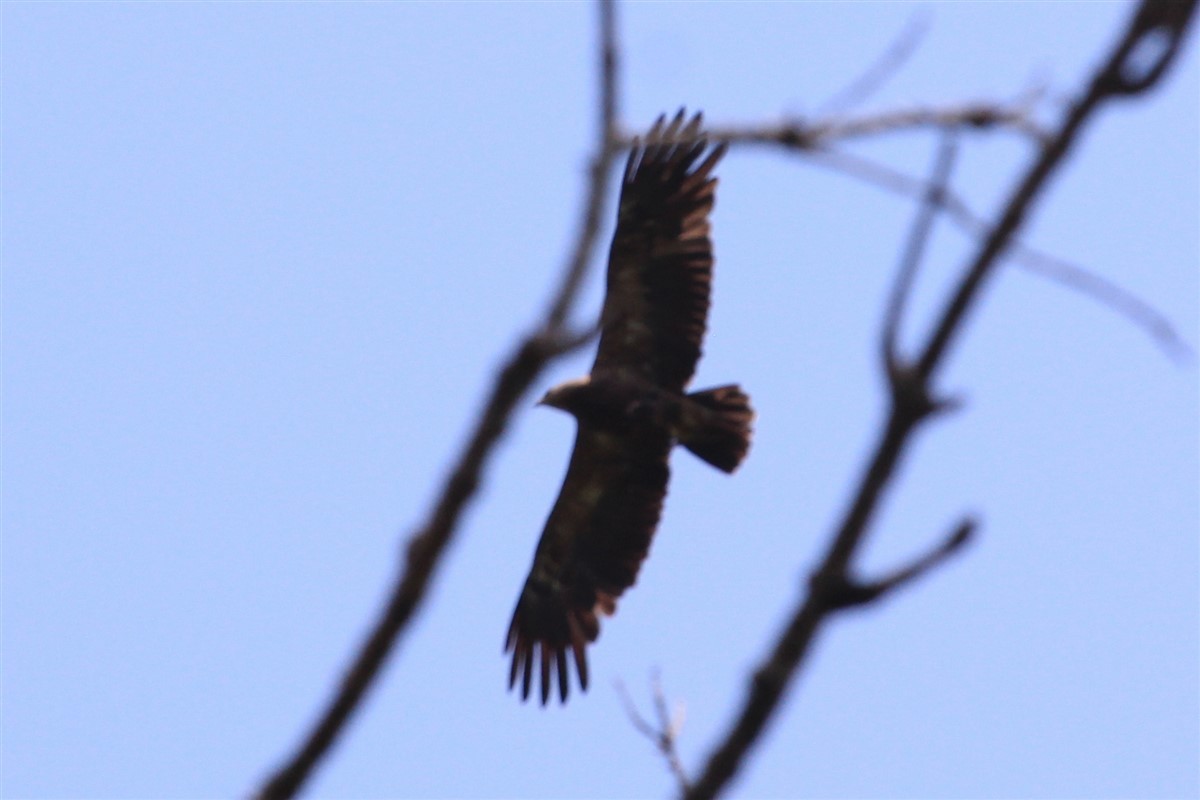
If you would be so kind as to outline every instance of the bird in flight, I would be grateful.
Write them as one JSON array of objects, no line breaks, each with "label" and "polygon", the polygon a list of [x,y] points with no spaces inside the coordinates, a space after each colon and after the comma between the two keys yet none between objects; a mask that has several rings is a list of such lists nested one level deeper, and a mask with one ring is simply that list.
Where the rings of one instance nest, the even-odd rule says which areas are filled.
[{"label": "bird in flight", "polygon": [[587,645],[598,637],[600,615],[613,615],[618,597],[634,583],[658,524],[669,478],[668,457],[676,442],[726,474],[734,471],[748,452],[754,415],[747,395],[735,384],[686,393],[700,355],[709,309],[713,260],[709,220],[717,179],[710,174],[727,149],[724,142],[710,149],[699,112],[686,123],[683,109],[670,122],[660,116],[644,140],[635,139],[624,170],[616,229],[610,251],[598,351],[589,375],[551,388],[539,403],[563,410],[577,419],[577,437],[562,488],[545,526],[507,634],[505,651],[512,651],[509,690],[520,681],[522,700],[528,699],[537,671],[542,705],[547,703],[556,682],[562,703],[569,691],[569,655],[573,657],[582,690],[588,685]]}]

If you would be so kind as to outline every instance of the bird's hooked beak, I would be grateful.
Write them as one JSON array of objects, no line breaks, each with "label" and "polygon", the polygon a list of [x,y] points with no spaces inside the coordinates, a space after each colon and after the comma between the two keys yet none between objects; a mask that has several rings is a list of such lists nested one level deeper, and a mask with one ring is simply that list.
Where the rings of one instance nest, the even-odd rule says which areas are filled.
[{"label": "bird's hooked beak", "polygon": [[588,386],[590,382],[590,375],[573,380],[567,381],[549,389],[537,403],[538,406],[547,406],[567,411],[572,404],[572,399],[576,397],[580,390]]},{"label": "bird's hooked beak", "polygon": [[541,407],[550,407],[555,408],[560,407],[562,395],[560,388],[556,386],[546,391],[541,398],[537,401],[535,405]]}]

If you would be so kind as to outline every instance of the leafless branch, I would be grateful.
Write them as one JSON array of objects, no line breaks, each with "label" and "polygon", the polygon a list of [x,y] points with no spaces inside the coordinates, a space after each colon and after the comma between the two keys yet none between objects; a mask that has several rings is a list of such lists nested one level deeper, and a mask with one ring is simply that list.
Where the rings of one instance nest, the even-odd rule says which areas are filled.
[{"label": "leafless branch", "polygon": [[[930,399],[930,385],[970,311],[1025,218],[1035,209],[1037,199],[1095,111],[1112,98],[1139,95],[1154,86],[1176,55],[1196,9],[1196,1],[1143,0],[1124,34],[1027,171],[952,294],[918,358],[895,372],[890,413],[855,495],[807,591],[766,659],[755,673],[736,720],[709,757],[697,781],[683,795],[691,800],[715,797],[726,788],[771,719],[823,623],[846,602],[823,588],[849,584],[852,563],[885,490],[918,426],[938,408]],[[925,563],[896,574],[919,575],[944,558],[934,554]],[[951,553],[969,536],[970,524],[949,540]]]},{"label": "leafless branch", "polygon": [[546,328],[554,330],[562,328],[579,293],[579,289],[598,240],[604,200],[608,193],[613,162],[625,143],[620,141],[619,130],[617,83],[618,54],[615,15],[615,0],[600,0],[600,36],[599,48],[601,64],[599,129],[596,150],[590,162],[589,189],[580,229],[577,234],[574,248],[560,286],[546,316]]},{"label": "leafless branch", "polygon": [[[1033,120],[1032,110],[1042,92],[1032,91],[1010,104],[972,103],[954,107],[903,109],[837,120],[797,121],[777,125],[712,128],[712,137],[738,144],[776,146],[806,154],[813,163],[833,169],[894,193],[914,198],[924,197],[926,182],[885,165],[834,146],[855,139],[928,128],[990,130],[1007,128],[1018,132],[1044,147],[1051,135]],[[1019,267],[1074,290],[1110,309],[1145,331],[1165,354],[1178,362],[1193,355],[1190,347],[1162,314],[1143,300],[1087,268],[1043,252],[1013,238],[1006,253]],[[981,238],[988,234],[988,224],[957,195],[947,188],[941,195],[941,208],[965,231]],[[633,137],[623,133],[620,140],[628,145]]]},{"label": "leafless branch", "polygon": [[927,574],[959,551],[971,540],[977,527],[976,521],[968,517],[959,522],[950,535],[927,552],[883,578],[867,582],[851,578],[844,574],[815,573],[810,580],[810,594],[822,596],[827,607],[831,610],[840,610],[869,604]]},{"label": "leafless branch", "polygon": [[1047,278],[1092,299],[1113,310],[1144,331],[1165,354],[1177,362],[1184,362],[1194,357],[1193,350],[1164,315],[1148,303],[1096,273],[1083,267],[1033,249],[1015,240],[1011,246],[1011,256],[1016,264],[1028,271]]},{"label": "leafless branch", "polygon": [[906,26],[883,53],[860,74],[819,107],[816,116],[822,117],[847,110],[859,104],[878,89],[888,79],[898,72],[901,66],[910,58],[929,29],[930,15],[926,10],[911,16]]},{"label": "leafless branch", "polygon": [[[1192,355],[1192,350],[1166,318],[1148,303],[1089,269],[1043,252],[1026,244],[1014,237],[1005,256],[1020,268],[1062,285],[1110,309],[1144,331],[1167,356],[1177,361],[1185,360]],[[927,191],[926,181],[906,174],[881,163],[837,149],[826,148],[809,154],[811,163],[824,166],[896,194],[917,199],[924,197]],[[969,234],[982,238],[988,234],[988,224],[967,205],[965,201],[947,187],[941,194],[941,209],[956,225]]]},{"label": "leafless branch", "polygon": [[668,710],[667,703],[660,676],[656,671],[651,678],[651,685],[657,721],[656,725],[649,723],[639,712],[623,682],[617,680],[616,688],[632,724],[639,732],[652,741],[666,760],[669,768],[676,779],[681,792],[689,791],[690,782],[676,749],[676,741],[682,728],[684,707],[680,704],[673,715]]},{"label": "leafless branch", "polygon": [[[1078,132],[1099,105],[1116,97],[1137,95],[1152,87],[1168,66],[1184,37],[1196,5],[1195,0],[1143,0],[1128,30],[1104,67],[1094,78],[1089,88],[1070,110],[1058,132],[1048,144],[1018,187],[969,269],[957,292],[948,304],[919,362],[919,372],[926,379],[931,379],[945,352],[961,330],[961,321],[979,294],[984,282],[994,271],[994,266],[1028,213],[1033,210],[1040,192],[1076,141]],[[1149,66],[1139,63],[1142,55],[1151,55],[1159,42],[1164,45]]]},{"label": "leafless branch", "polygon": [[508,425],[515,407],[550,361],[587,341],[589,332],[575,333],[565,327],[598,241],[601,209],[609,188],[612,166],[619,152],[617,109],[617,79],[618,59],[614,4],[609,0],[601,0],[600,6],[600,78],[601,112],[581,226],[558,289],[541,324],[518,344],[499,370],[481,414],[426,520],[416,528],[406,544],[404,562],[389,600],[342,679],[325,711],[294,753],[260,788],[255,796],[268,800],[294,797],[354,714],[425,596],[436,569],[456,530],[462,513],[480,485],[489,458]]},{"label": "leafless branch", "polygon": [[1014,103],[976,102],[947,107],[901,109],[847,118],[809,121],[793,120],[774,125],[713,127],[711,131],[713,138],[728,141],[733,144],[755,144],[804,151],[816,151],[836,143],[906,131],[958,127],[980,130],[1011,129],[1042,145],[1049,135],[1032,117],[1033,98],[1026,97]]},{"label": "leafless branch", "polygon": [[900,361],[897,349],[898,330],[917,270],[932,232],[933,225],[944,202],[944,198],[948,190],[949,178],[957,151],[957,139],[953,128],[944,132],[933,175],[928,184],[899,267],[886,310],[882,329],[881,348],[885,366],[890,375]]},{"label": "leafless branch", "polygon": [[[812,163],[832,169],[893,193],[917,199],[925,197],[928,182],[835,146],[850,140],[906,131],[936,129],[1015,130],[1043,147],[1051,135],[1033,120],[1032,109],[1042,92],[1034,90],[1011,104],[977,103],[941,108],[902,109],[840,120],[800,121],[777,125],[712,127],[711,137],[736,144],[776,146],[805,154]],[[1060,284],[1103,305],[1144,331],[1168,357],[1180,362],[1192,356],[1192,350],[1166,318],[1151,305],[1089,269],[1041,251],[1013,238],[1005,255],[1023,269]],[[982,239],[989,234],[989,224],[948,187],[941,193],[940,208],[963,230]],[[632,142],[632,135],[622,132],[618,138],[626,146]]]}]

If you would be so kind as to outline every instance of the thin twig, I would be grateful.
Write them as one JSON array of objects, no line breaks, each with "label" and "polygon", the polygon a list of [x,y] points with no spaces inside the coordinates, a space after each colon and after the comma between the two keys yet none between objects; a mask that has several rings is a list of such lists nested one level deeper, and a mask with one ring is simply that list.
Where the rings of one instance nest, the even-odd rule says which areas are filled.
[{"label": "thin twig", "polygon": [[[926,182],[880,163],[832,147],[833,142],[870,134],[874,135],[933,125],[987,127],[1008,123],[1040,142],[1046,142],[1047,133],[1031,121],[1023,105],[1005,107],[982,104],[951,109],[934,109],[898,111],[839,122],[800,123],[773,127],[717,130],[714,134],[734,142],[777,145],[806,152],[814,162],[898,194],[918,198],[925,193]],[[1192,357],[1192,350],[1166,318],[1152,306],[1121,287],[1084,267],[1040,251],[1015,239],[1008,254],[1018,266],[1087,296],[1118,313],[1148,334],[1159,348],[1173,360],[1182,361]],[[943,194],[943,208],[960,227],[974,235],[983,236],[988,233],[986,223],[958,196],[948,191]]]},{"label": "thin twig", "polygon": [[[1165,316],[1145,301],[1087,268],[1043,252],[1014,237],[1005,256],[1020,268],[1077,292],[1111,310],[1145,332],[1160,350],[1177,362],[1186,360],[1193,355],[1192,349],[1183,339]],[[812,163],[846,174],[895,194],[918,199],[925,195],[927,188],[924,181],[867,158],[841,150],[828,148],[812,152],[809,157]],[[973,212],[961,197],[947,189],[941,194],[942,209],[956,225],[969,234],[982,238],[988,234],[988,226],[980,216]]]},{"label": "thin twig", "polygon": [[877,601],[886,595],[915,581],[940,566],[949,558],[956,554],[971,540],[978,525],[973,518],[968,517],[960,521],[948,536],[927,552],[883,578],[872,581],[855,580],[844,574],[815,573],[810,580],[810,594],[822,596],[825,605],[831,612],[869,604]]},{"label": "thin twig", "polygon": [[[1196,0],[1186,3],[1143,0],[1122,38],[1084,92],[1073,105],[1048,145],[1041,151],[1006,204],[1004,212],[964,274],[915,364],[902,372],[920,391],[893,392],[893,406],[853,500],[805,595],[770,653],[755,673],[737,718],[709,757],[698,780],[684,796],[691,800],[714,797],[726,788],[771,719],[823,623],[838,608],[823,587],[847,580],[852,559],[864,539],[870,522],[917,426],[931,412],[902,401],[902,397],[929,393],[929,384],[961,330],[969,310],[994,272],[999,259],[1087,121],[1103,103],[1117,97],[1136,95],[1152,87],[1167,69],[1187,31],[1196,6]],[[1155,44],[1163,45],[1149,51],[1158,59],[1147,66],[1130,55]]]},{"label": "thin twig", "polygon": [[1119,314],[1145,332],[1162,352],[1177,363],[1187,362],[1195,357],[1194,350],[1181,336],[1167,317],[1147,302],[1098,274],[1081,266],[1036,250],[1018,241],[1013,241],[1009,255],[1015,263],[1027,271],[1050,280],[1100,303]]},{"label": "thin twig", "polygon": [[615,0],[599,0],[600,38],[599,45],[601,69],[600,94],[600,112],[598,120],[598,144],[590,163],[589,188],[580,229],[577,234],[574,248],[560,286],[546,316],[547,327],[555,331],[563,326],[576,299],[599,234],[604,200],[608,193],[611,180],[612,164],[624,145],[619,136],[617,78],[618,57],[615,12]]},{"label": "thin twig", "polygon": [[1032,119],[1030,98],[1022,98],[1019,102],[1005,105],[992,102],[977,102],[938,108],[908,108],[863,115],[858,117],[812,121],[794,120],[774,125],[713,127],[710,132],[713,138],[736,144],[756,144],[802,151],[812,151],[856,139],[915,130],[957,127],[980,130],[999,129],[1014,130],[1042,145],[1049,134]]},{"label": "thin twig", "polygon": [[[1163,73],[1177,51],[1195,8],[1196,2],[1167,2],[1163,0],[1143,0],[1128,32],[1104,68],[1095,77],[1087,92],[1073,105],[1057,135],[1047,145],[1021,183],[971,265],[958,290],[945,309],[918,364],[919,373],[929,380],[943,361],[943,355],[961,331],[961,321],[979,294],[983,284],[995,271],[994,266],[1029,213],[1034,209],[1041,190],[1076,141],[1078,131],[1100,104],[1115,97],[1136,95],[1151,87]],[[1155,47],[1158,35],[1166,37],[1165,47],[1160,50],[1158,62],[1143,74],[1133,75],[1136,49]]]},{"label": "thin twig", "polygon": [[926,9],[911,15],[905,27],[880,56],[843,88],[819,106],[816,115],[821,117],[848,110],[859,104],[880,88],[885,81],[897,73],[905,62],[910,58],[929,29],[931,16]]},{"label": "thin twig", "polygon": [[935,166],[918,212],[918,217],[911,230],[885,311],[881,340],[881,349],[885,367],[890,373],[896,366],[899,360],[897,349],[898,330],[915,277],[917,268],[921,261],[930,238],[935,220],[949,190],[949,178],[957,152],[956,128],[944,131]]},{"label": "thin twig", "polygon": [[658,725],[652,725],[641,715],[623,682],[619,680],[615,681],[615,686],[632,724],[640,733],[653,742],[664,758],[677,783],[681,792],[688,792],[690,785],[690,780],[678,754],[676,744],[682,725],[682,706],[674,716],[669,712],[660,674],[656,670],[651,677],[652,695],[658,721]]},{"label": "thin twig", "polygon": [[861,584],[866,596],[873,600],[877,599],[918,579],[939,566],[949,558],[958,552],[974,537],[978,524],[975,519],[968,517],[960,521],[946,538],[926,553],[916,558],[909,564],[896,570],[884,578]]},{"label": "thin twig", "polygon": [[582,221],[573,251],[564,270],[564,278],[549,307],[545,320],[516,347],[499,372],[480,416],[426,520],[412,533],[405,548],[404,563],[387,603],[338,686],[325,711],[291,757],[257,790],[256,797],[272,800],[294,797],[341,733],[379,675],[383,665],[425,597],[435,571],[458,526],[463,510],[478,490],[486,466],[517,405],[551,360],[586,342],[589,336],[569,332],[564,326],[598,242],[600,215],[616,155],[617,53],[613,4],[608,0],[600,0],[601,114]]},{"label": "thin twig", "polygon": [[[978,103],[945,108],[902,109],[849,119],[791,123],[771,126],[713,128],[712,137],[733,143],[779,146],[806,154],[813,162],[903,196],[919,199],[925,195],[928,183],[881,163],[834,147],[837,143],[856,138],[932,127],[963,129],[1012,128],[1045,146],[1050,134],[1033,121],[1031,110],[1043,93],[1035,89],[1011,104]],[[1191,358],[1192,350],[1166,318],[1152,306],[1121,287],[1082,266],[1048,254],[1014,238],[1007,254],[1018,266],[1093,299],[1141,328],[1167,356],[1178,362]],[[989,225],[958,196],[947,189],[942,195],[942,207],[959,227],[977,237],[989,235]]]}]

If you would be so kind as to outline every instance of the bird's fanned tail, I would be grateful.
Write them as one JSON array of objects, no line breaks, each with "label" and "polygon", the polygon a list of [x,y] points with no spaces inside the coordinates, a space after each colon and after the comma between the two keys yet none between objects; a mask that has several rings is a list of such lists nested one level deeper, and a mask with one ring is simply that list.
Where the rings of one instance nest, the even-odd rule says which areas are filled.
[{"label": "bird's fanned tail", "polygon": [[[689,415],[685,412],[685,422],[679,441],[690,451],[709,464],[727,473],[732,473],[746,456],[750,444],[754,414],[747,396],[737,384],[731,384],[688,394],[687,399],[709,413]],[[693,419],[690,425],[687,420],[690,415]]]}]

